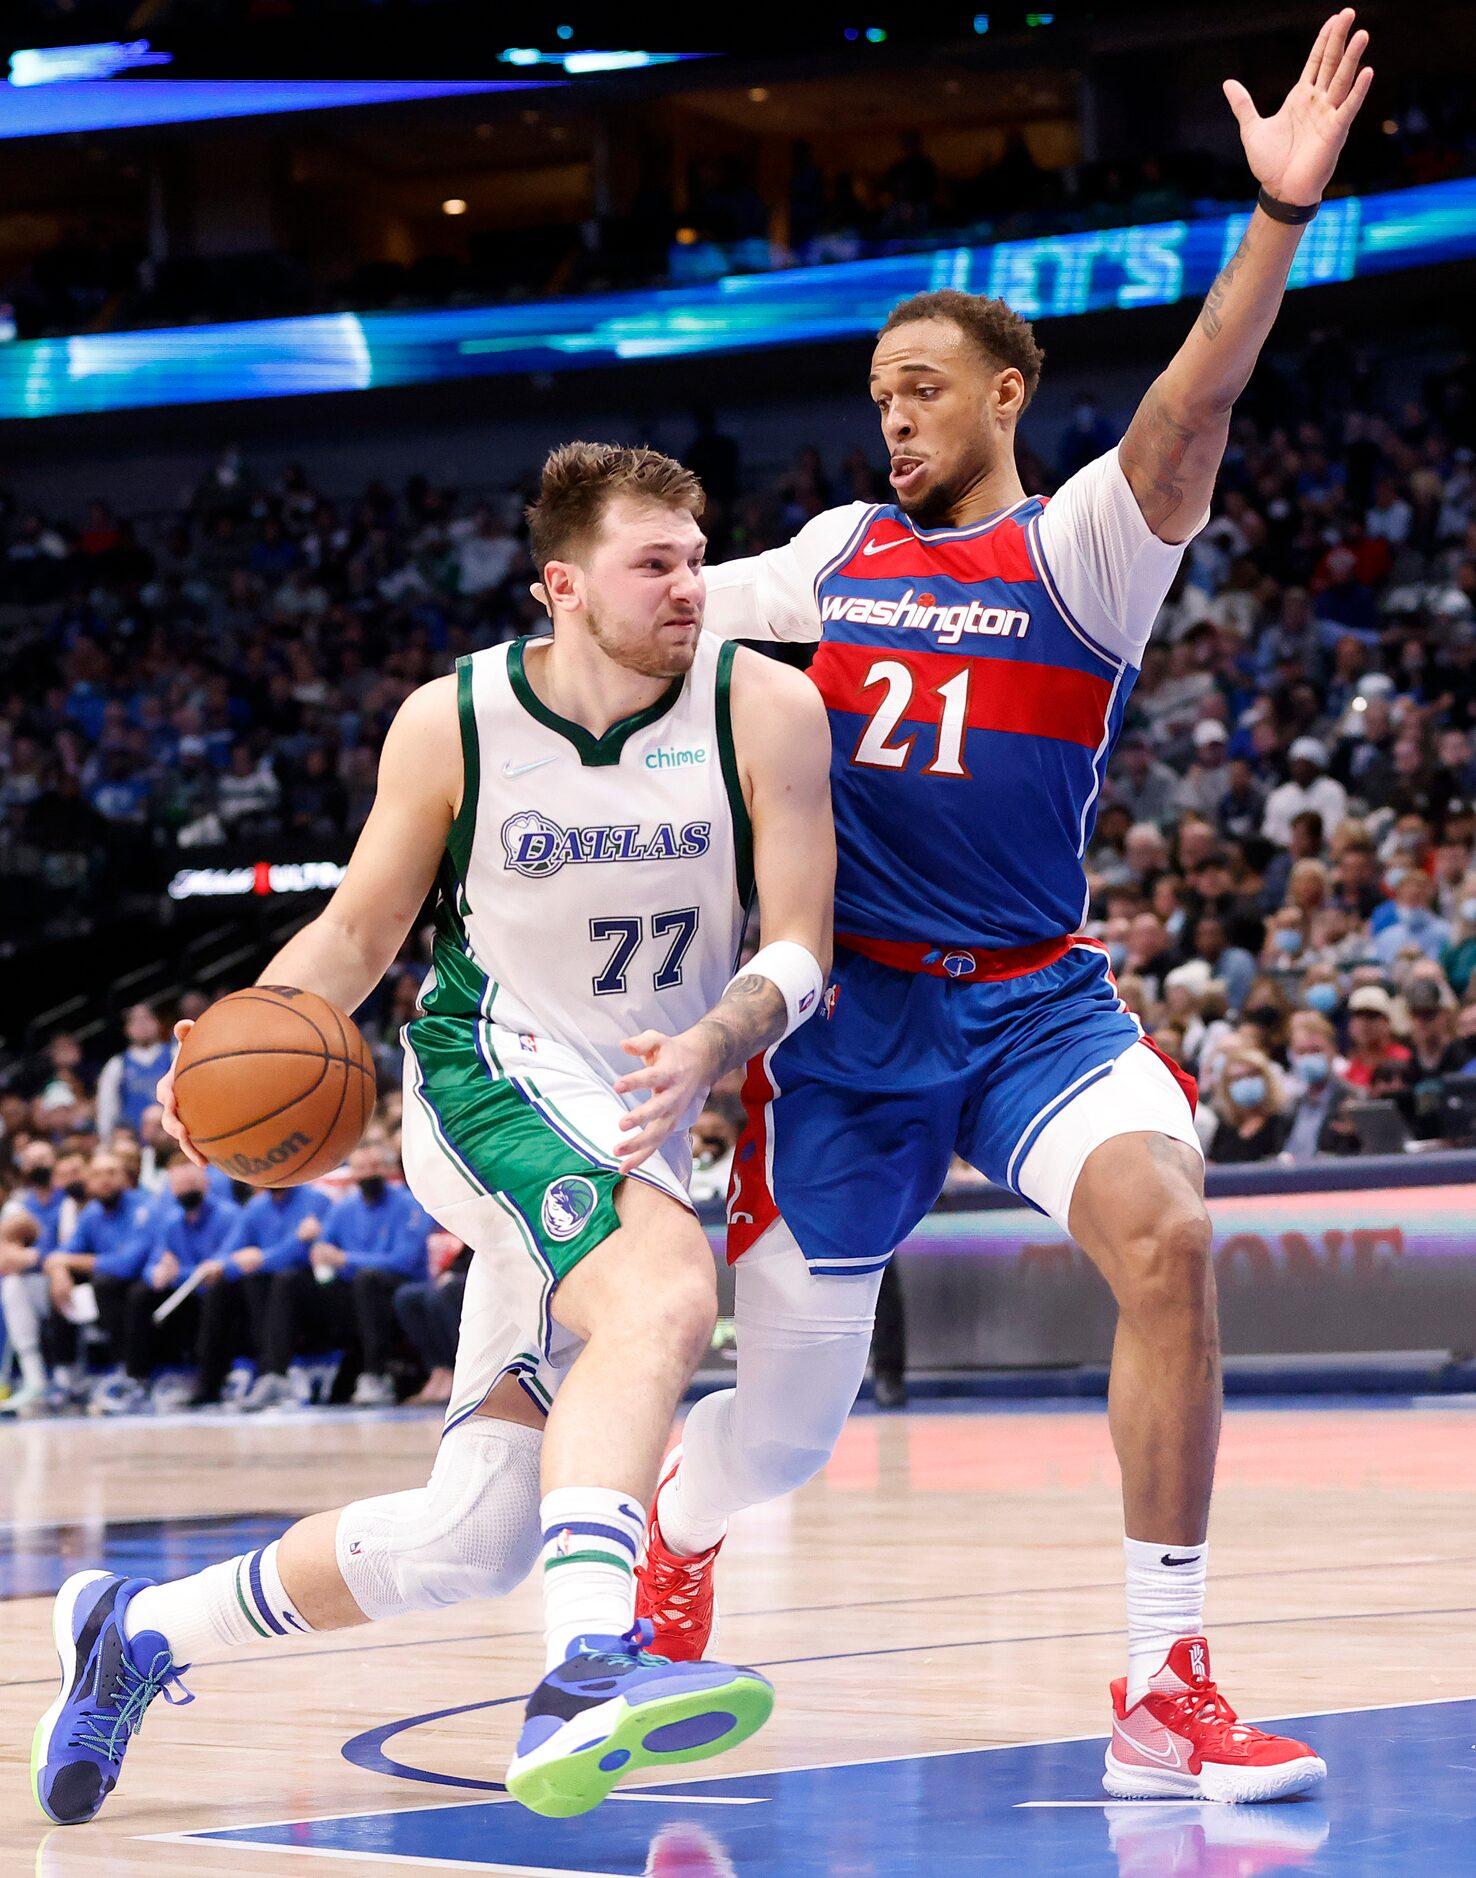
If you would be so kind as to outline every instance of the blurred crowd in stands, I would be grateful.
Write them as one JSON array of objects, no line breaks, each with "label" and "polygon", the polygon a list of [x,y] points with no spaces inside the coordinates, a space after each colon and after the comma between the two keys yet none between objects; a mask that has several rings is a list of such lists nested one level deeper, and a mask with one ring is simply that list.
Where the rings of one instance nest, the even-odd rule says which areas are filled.
[{"label": "blurred crowd in stands", "polygon": [[[1148,646],[1088,851],[1091,932],[1109,948],[1122,995],[1154,1041],[1200,1079],[1200,1127],[1212,1162],[1285,1161],[1472,1142],[1476,1132],[1476,380],[1470,359],[1433,373],[1408,404],[1381,394],[1377,369],[1330,333],[1303,352],[1294,378],[1267,368],[1237,413],[1209,524],[1192,543]],[[465,651],[541,627],[515,489],[484,499],[413,478],[344,500],[317,487],[308,468],[258,466],[227,447],[177,513],[145,527],[96,503],[76,517],[37,514],[12,501],[0,517],[0,877],[32,919],[57,869],[74,903],[106,889],[108,859],[129,841],[202,857],[290,830],[345,844],[367,814],[381,735],[403,696]],[[372,1403],[447,1389],[456,1252],[403,1194],[396,1159],[400,1026],[412,1013],[425,953],[419,936],[360,1017],[378,1062],[383,1102],[367,1142],[331,1190],[254,1198],[169,1157],[151,1096],[168,1036],[159,1014],[135,1008],[105,1065],[72,1033],[16,1040],[0,1059],[0,1284],[22,1402],[65,1402],[84,1387],[103,1405],[137,1406],[161,1362],[195,1401],[243,1389],[256,1404],[310,1385],[297,1361],[339,1351],[335,1392]],[[736,443],[705,413],[684,451],[708,486],[714,560],[781,544],[823,507],[887,496],[878,468],[860,449],[838,463],[808,448],[778,477],[748,476]],[[1021,468],[1027,488],[1048,489],[1115,441],[1116,428],[1085,403],[1058,437],[1029,434]],[[739,1121],[731,1089],[704,1115],[699,1151],[715,1191]],[[153,1314],[196,1271],[197,1285],[157,1324]]]},{"label": "blurred crowd in stands", "polygon": [[[456,229],[455,252],[426,252],[409,261],[367,260],[344,278],[320,277],[300,257],[274,249],[151,258],[142,225],[76,225],[0,283],[18,338],[335,311],[479,304],[642,287],[970,243],[1007,241],[1220,213],[1244,204],[1250,192],[1243,163],[1190,149],[1146,158],[1045,167],[1032,153],[1027,131],[1014,130],[994,157],[972,175],[945,175],[917,131],[876,139],[874,167],[855,171],[821,167],[818,142],[795,141],[782,183],[773,181],[773,166],[736,154],[693,156],[680,204],[668,164],[648,162],[628,202],[568,224],[547,216],[531,227],[479,226],[475,213]],[[1386,96],[1382,126],[1357,135],[1339,166],[1339,190],[1364,192],[1444,181],[1476,172],[1476,140],[1463,79],[1426,80],[1404,100]],[[513,176],[488,192],[493,202],[518,190]]]}]

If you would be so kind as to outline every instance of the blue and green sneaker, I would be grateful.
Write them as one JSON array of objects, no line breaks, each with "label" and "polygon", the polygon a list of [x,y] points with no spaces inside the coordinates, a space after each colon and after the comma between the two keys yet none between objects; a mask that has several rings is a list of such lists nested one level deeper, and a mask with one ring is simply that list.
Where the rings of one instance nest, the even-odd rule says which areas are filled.
[{"label": "blue and green sneaker", "polygon": [[32,1753],[32,1784],[37,1803],[47,1818],[60,1824],[84,1823],[94,1818],[116,1784],[130,1737],[139,1730],[145,1710],[161,1690],[172,1704],[194,1700],[179,1679],[167,1642],[159,1633],[144,1631],[130,1641],[123,1636],[122,1617],[131,1598],[154,1581],[89,1570],[72,1576],[61,1586],[53,1609],[53,1634],[61,1671],[60,1692],[35,1729]]},{"label": "blue and green sneaker", "polygon": [[573,1640],[564,1661],[547,1674],[528,1700],[523,1728],[505,1780],[509,1792],[532,1811],[548,1817],[568,1817],[588,1811],[605,1799],[618,1780],[638,1768],[668,1766],[710,1758],[748,1739],[769,1718],[774,1702],[773,1686],[755,1671],[707,1661],[675,1662],[644,1652],[654,1633],[650,1621],[643,1620],[622,1637],[587,1635]]}]

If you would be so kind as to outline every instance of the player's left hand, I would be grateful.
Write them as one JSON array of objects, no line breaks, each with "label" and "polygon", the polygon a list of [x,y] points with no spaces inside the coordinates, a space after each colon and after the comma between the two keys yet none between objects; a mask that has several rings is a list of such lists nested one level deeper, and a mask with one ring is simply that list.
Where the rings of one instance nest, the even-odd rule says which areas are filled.
[{"label": "player's left hand", "polygon": [[630,1173],[657,1151],[712,1081],[712,1067],[708,1052],[688,1032],[669,1037],[650,1029],[622,1042],[623,1051],[642,1060],[643,1067],[617,1079],[614,1086],[617,1095],[646,1090],[649,1098],[622,1117],[619,1125],[622,1135],[614,1150],[622,1172]]},{"label": "player's left hand", "polygon": [[1274,117],[1259,117],[1246,87],[1231,78],[1222,87],[1240,128],[1247,161],[1258,182],[1277,200],[1302,207],[1320,201],[1352,124],[1373,80],[1372,67],[1359,67],[1370,36],[1362,28],[1348,37],[1356,14],[1351,6],[1330,17],[1323,25],[1301,76]]}]

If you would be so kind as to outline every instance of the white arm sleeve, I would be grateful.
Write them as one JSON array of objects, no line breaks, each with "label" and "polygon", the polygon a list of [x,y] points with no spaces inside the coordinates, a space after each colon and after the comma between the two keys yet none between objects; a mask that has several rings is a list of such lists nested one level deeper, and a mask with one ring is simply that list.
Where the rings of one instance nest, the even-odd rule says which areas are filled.
[{"label": "white arm sleeve", "polygon": [[[1050,500],[1034,531],[1047,574],[1076,623],[1106,652],[1137,667],[1157,615],[1188,544],[1163,543],[1149,528],[1125,475],[1116,446],[1071,476]],[[1206,507],[1189,536],[1204,527],[1210,510]]]},{"label": "white arm sleeve", "polygon": [[816,641],[823,635],[814,586],[820,573],[858,537],[864,520],[874,513],[873,506],[858,502],[814,516],[787,545],[706,570],[706,605],[703,628],[718,638],[774,639],[784,641]]}]

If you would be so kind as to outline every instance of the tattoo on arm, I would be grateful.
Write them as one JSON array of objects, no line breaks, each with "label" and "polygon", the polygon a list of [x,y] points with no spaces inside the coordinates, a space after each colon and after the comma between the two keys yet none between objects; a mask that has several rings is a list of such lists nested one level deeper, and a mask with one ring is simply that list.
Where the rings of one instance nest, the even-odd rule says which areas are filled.
[{"label": "tattoo on arm", "polygon": [[1223,328],[1222,308],[1231,284],[1245,257],[1247,239],[1243,236],[1237,249],[1220,273],[1210,289],[1200,313],[1198,324],[1207,339],[1214,342]]},{"label": "tattoo on arm", "polygon": [[750,974],[734,980],[716,1006],[697,1023],[714,1052],[713,1081],[745,1063],[780,1037],[789,1016],[784,996],[768,977]]},{"label": "tattoo on arm", "polygon": [[1186,454],[1200,433],[1170,416],[1156,387],[1149,390],[1123,444],[1121,455],[1123,466],[1150,526],[1160,526],[1183,504],[1184,492],[1180,475]]}]

